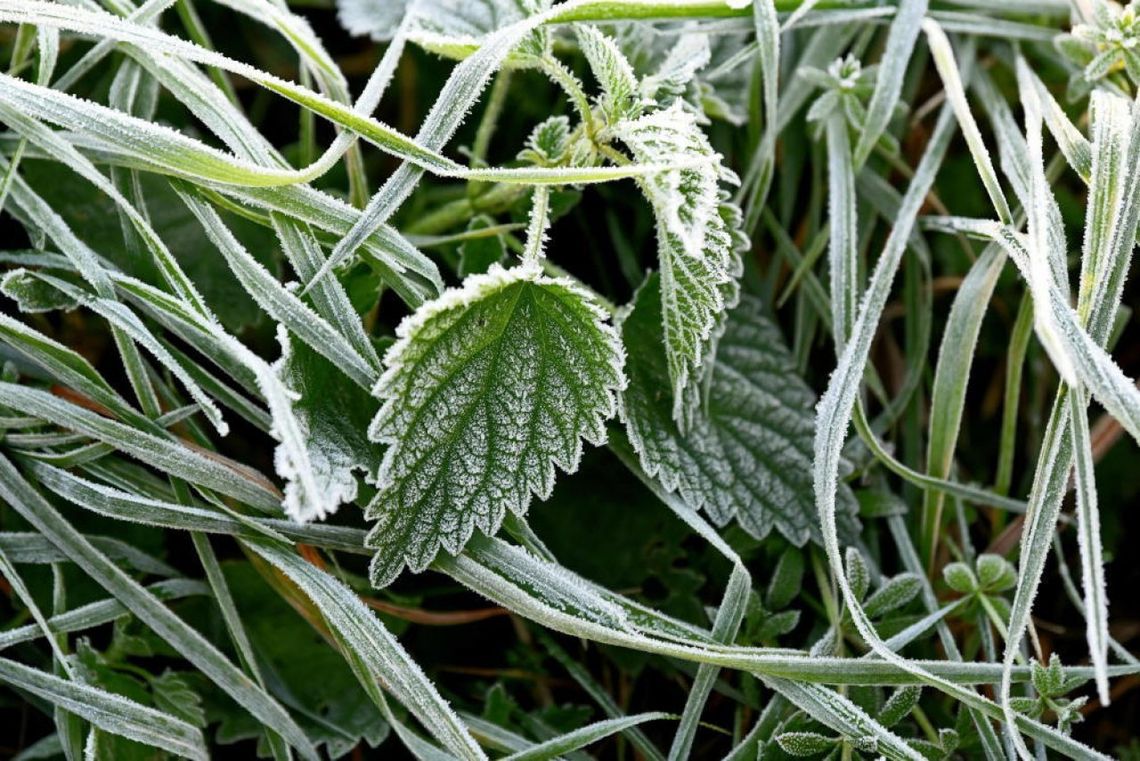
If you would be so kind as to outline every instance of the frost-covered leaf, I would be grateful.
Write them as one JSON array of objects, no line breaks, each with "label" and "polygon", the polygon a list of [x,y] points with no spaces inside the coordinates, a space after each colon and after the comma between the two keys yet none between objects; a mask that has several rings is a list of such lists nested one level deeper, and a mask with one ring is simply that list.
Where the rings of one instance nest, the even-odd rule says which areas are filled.
[{"label": "frost-covered leaf", "polygon": [[[662,298],[659,276],[653,274],[637,293],[632,311],[621,322],[622,337],[628,351],[627,368],[630,383],[622,397],[622,417],[644,468],[670,490],[677,490],[692,507],[704,509],[716,524],[723,525],[735,517],[752,536],[765,537],[773,527],[790,540],[801,545],[810,537],[819,538],[818,520],[811,489],[814,394],[797,374],[777,328],[761,313],[759,302],[747,296],[731,311],[712,366],[706,408],[696,414],[691,428],[683,434],[671,416],[666,355],[660,343]],[[853,494],[845,487],[839,493],[849,519],[856,510]]]},{"label": "frost-covered leaf", "polygon": [[385,42],[393,38],[410,5],[409,0],[337,0],[338,18],[342,26],[353,35],[362,36],[366,35],[377,41]]},{"label": "frost-covered leaf", "polygon": [[15,302],[22,313],[41,313],[59,310],[69,311],[78,307],[78,302],[63,292],[54,288],[20,268],[6,273],[0,280],[0,292]]},{"label": "frost-covered leaf", "polygon": [[681,35],[674,40],[666,38],[668,43],[668,51],[654,73],[643,80],[641,90],[644,97],[651,98],[662,104],[667,104],[673,99],[682,97],[698,72],[709,64],[711,53],[708,35],[694,33]]},{"label": "frost-covered leaf", "polygon": [[326,358],[279,327],[278,338],[282,346],[282,357],[274,366],[283,384],[297,396],[293,410],[308,452],[308,457],[319,490],[330,507],[353,501],[358,493],[357,471],[371,475],[375,473],[381,458],[380,447],[368,439],[366,430],[379,405],[374,397],[351,380]]},{"label": "frost-covered leaf", "polygon": [[736,178],[721,166],[721,157],[715,152],[691,113],[679,104],[615,126],[613,132],[630,148],[638,161],[675,165],[698,156],[704,161],[645,178],[640,183],[654,209],[661,271],[661,314],[669,377],[673,396],[673,417],[686,426],[691,416],[691,405],[687,403],[684,392],[709,354],[723,311],[736,303],[740,262],[737,251],[741,246],[738,209],[721,201],[720,180]]},{"label": "frost-covered leaf", "polygon": [[378,521],[367,541],[378,550],[372,566],[372,581],[379,586],[389,583],[405,565],[419,572],[435,557],[441,545],[450,552],[459,552],[476,528],[493,535],[508,510],[524,514],[533,495],[548,497],[553,486],[556,465],[568,472],[578,467],[583,439],[599,444],[605,437],[604,421],[616,411],[615,392],[624,387],[623,354],[616,332],[604,322],[605,313],[590,296],[570,281],[543,276],[537,267],[523,266],[507,271],[496,265],[486,275],[474,276],[406,319],[385,359],[388,369],[376,387],[384,403],[369,432],[376,439],[390,444],[378,474],[379,491],[367,514]]},{"label": "frost-covered leaf", "polygon": [[815,756],[833,750],[838,744],[838,739],[813,732],[785,732],[775,736],[776,742],[784,753],[794,757],[802,757]]},{"label": "frost-covered leaf", "polygon": [[160,676],[150,679],[150,685],[156,707],[195,726],[202,727],[206,726],[206,719],[201,696],[193,689],[186,676],[167,669]]},{"label": "frost-covered leaf", "polygon": [[562,158],[567,148],[571,131],[570,122],[566,116],[560,115],[550,117],[536,126],[527,140],[527,146],[519,155],[519,159],[539,165],[554,165]]},{"label": "frost-covered leaf", "polygon": [[407,21],[408,39],[425,48],[445,55],[462,56],[462,51],[478,44],[482,38],[529,15],[539,3],[526,0],[435,0],[417,3],[412,0],[337,0],[338,17],[342,25],[352,34],[362,36],[367,35],[378,41],[388,41],[394,37],[399,26],[409,12],[416,15]]},{"label": "frost-covered leaf", "polygon": [[578,25],[575,30],[581,49],[605,95],[602,101],[602,108],[609,123],[637,115],[640,105],[639,84],[632,68],[614,40],[591,25]]}]

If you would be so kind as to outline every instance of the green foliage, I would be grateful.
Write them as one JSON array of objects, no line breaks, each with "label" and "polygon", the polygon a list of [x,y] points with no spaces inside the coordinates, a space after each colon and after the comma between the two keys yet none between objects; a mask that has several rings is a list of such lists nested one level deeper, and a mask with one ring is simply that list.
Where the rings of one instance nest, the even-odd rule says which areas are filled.
[{"label": "green foliage", "polygon": [[334,0],[67,3],[0,0],[0,677],[0,747],[19,758],[149,759],[179,757],[503,759],[921,759],[1127,756],[1136,695],[1111,683],[1140,669],[1110,621],[1109,601],[1136,573],[1128,548],[1140,411],[1130,271],[1140,220],[1140,25],[1135,4],[825,3],[795,0]]}]

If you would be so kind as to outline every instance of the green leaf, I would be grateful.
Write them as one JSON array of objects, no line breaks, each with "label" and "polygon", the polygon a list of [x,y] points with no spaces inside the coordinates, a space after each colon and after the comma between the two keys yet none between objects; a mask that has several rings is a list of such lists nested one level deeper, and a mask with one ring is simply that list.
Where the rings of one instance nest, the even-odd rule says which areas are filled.
[{"label": "green leaf", "polygon": [[807,757],[824,753],[836,747],[838,743],[838,738],[825,736],[817,732],[786,732],[776,735],[775,739],[781,750],[789,755],[797,757]]},{"label": "green leaf", "polygon": [[977,580],[968,565],[962,562],[953,562],[943,567],[943,577],[949,587],[955,591],[965,594],[972,594],[977,587]]},{"label": "green leaf", "polygon": [[613,39],[591,25],[578,25],[575,29],[580,47],[590,66],[591,70],[606,94],[601,106],[609,123],[636,116],[639,110],[639,83],[630,64]]},{"label": "green leaf", "polygon": [[921,589],[921,581],[915,574],[903,573],[890,579],[867,599],[864,605],[864,610],[869,617],[879,617],[906,605],[917,596]]},{"label": "green leaf", "polygon": [[[774,528],[797,545],[819,535],[810,477],[814,395],[796,372],[778,329],[762,314],[759,301],[747,296],[729,315],[711,372],[707,405],[695,416],[689,432],[683,434],[671,414],[666,351],[661,344],[662,281],[653,274],[636,294],[632,309],[621,321],[622,336],[628,352],[627,370],[631,382],[622,397],[622,417],[644,468],[670,491],[678,491],[691,506],[705,509],[714,523],[722,526],[735,517],[749,534],[761,538]],[[846,513],[855,514],[856,502],[846,486],[839,491]]]},{"label": "green leaf", "polygon": [[975,564],[979,588],[990,593],[1007,591],[1015,586],[1017,582],[1017,572],[1011,563],[999,555],[986,553],[979,556]]},{"label": "green leaf", "polygon": [[845,554],[845,566],[848,579],[855,597],[862,601],[870,585],[870,576],[864,560],[859,550],[853,547],[848,547]]},{"label": "green leaf", "polygon": [[879,721],[885,726],[890,728],[906,717],[917,704],[921,696],[921,686],[906,686],[898,689],[891,695],[880,710]]},{"label": "green leaf", "polygon": [[374,439],[390,444],[378,475],[379,491],[367,514],[378,521],[368,540],[378,551],[370,573],[378,587],[389,583],[405,565],[418,572],[431,562],[441,545],[452,553],[460,552],[476,527],[488,535],[497,531],[507,510],[524,514],[533,494],[546,498],[554,485],[555,465],[572,472],[579,464],[583,438],[597,444],[605,440],[604,422],[616,411],[615,393],[624,387],[621,346],[598,303],[570,281],[543,276],[536,267],[524,266],[507,271],[495,265],[486,275],[474,276],[406,319],[385,359],[388,369],[376,387],[384,403],[370,430]]},{"label": "green leaf", "polygon": [[799,594],[802,587],[802,581],[804,570],[804,562],[803,553],[794,547],[789,547],[781,555],[771,576],[765,597],[764,604],[768,609],[779,610],[788,606]]},{"label": "green leaf", "polygon": [[380,406],[375,398],[344,374],[339,367],[280,326],[277,337],[282,347],[282,357],[273,367],[284,386],[297,395],[293,410],[318,488],[328,504],[333,506],[354,501],[358,492],[357,470],[374,475],[381,461],[381,448],[367,437],[367,427]]},{"label": "green leaf", "polygon": [[59,310],[70,311],[77,307],[78,303],[66,294],[44,283],[31,275],[25,269],[16,269],[5,273],[0,283],[0,290],[6,296],[16,302],[20,311],[26,313],[41,313]]},{"label": "green leaf", "polygon": [[736,303],[741,263],[737,252],[741,246],[739,209],[721,201],[719,181],[736,177],[722,167],[719,157],[689,111],[680,104],[613,126],[613,133],[629,147],[639,162],[679,166],[676,170],[652,175],[640,183],[654,210],[661,276],[663,332],[673,397],[673,417],[687,425],[691,416],[691,402],[683,394],[701,368],[720,327],[723,311]]},{"label": "green leaf", "polygon": [[197,727],[206,727],[206,720],[201,697],[191,686],[184,676],[167,669],[160,676],[150,679],[150,685],[156,707]]}]

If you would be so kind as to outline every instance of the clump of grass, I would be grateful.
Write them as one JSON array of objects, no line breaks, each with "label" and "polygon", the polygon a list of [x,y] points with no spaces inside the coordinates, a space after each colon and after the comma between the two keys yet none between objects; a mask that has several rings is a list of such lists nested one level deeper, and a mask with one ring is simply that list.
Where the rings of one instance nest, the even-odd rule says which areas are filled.
[{"label": "clump of grass", "polygon": [[[1103,757],[1072,729],[1092,703],[1110,704],[1112,679],[1139,669],[1110,631],[1101,504],[1117,507],[1122,490],[1097,493],[1113,429],[1140,442],[1140,391],[1110,353],[1128,329],[1127,281],[1140,218],[1140,122],[1134,10],[1103,1],[1006,6],[689,0],[428,0],[385,3],[339,0],[335,11],[347,32],[376,40],[378,55],[361,69],[352,43],[309,26],[330,11],[270,0],[78,3],[0,0],[8,72],[0,76],[0,207],[7,217],[0,323],[0,566],[10,623],[0,634],[0,679],[43,718],[2,740],[28,757],[211,756],[230,743],[275,759],[337,757],[368,747],[425,758],[571,758],[598,743],[651,758]],[[1031,617],[1052,549],[1090,665],[1064,665]],[[510,670],[474,670],[492,681],[460,681],[410,626],[473,626]],[[1001,413],[979,411],[981,377],[996,366]],[[436,608],[439,594],[467,594],[471,610]],[[948,310],[931,293],[949,280],[956,284]],[[493,626],[505,614],[515,622],[513,641]],[[1075,533],[1077,581],[1064,547]]]}]

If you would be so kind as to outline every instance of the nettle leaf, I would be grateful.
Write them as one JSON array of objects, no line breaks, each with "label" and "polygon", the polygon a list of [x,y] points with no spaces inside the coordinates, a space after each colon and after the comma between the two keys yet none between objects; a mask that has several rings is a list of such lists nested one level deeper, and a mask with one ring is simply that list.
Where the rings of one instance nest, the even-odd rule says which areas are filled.
[{"label": "nettle leaf", "polygon": [[[721,527],[735,517],[748,533],[760,539],[774,529],[799,546],[810,538],[819,541],[819,522],[812,494],[811,469],[815,396],[798,374],[778,329],[762,314],[758,300],[746,296],[729,314],[712,367],[705,409],[699,411],[685,434],[671,417],[666,350],[661,343],[662,279],[654,273],[639,290],[620,327],[627,350],[628,386],[622,395],[621,416],[643,467],[670,491],[678,491],[693,508],[703,509]],[[856,500],[845,486],[839,494],[849,526],[855,526]]]},{"label": "nettle leaf", "polygon": [[279,326],[278,339],[282,347],[282,356],[273,367],[283,384],[297,396],[292,407],[307,449],[310,464],[319,490],[330,509],[356,499],[358,491],[357,471],[374,474],[381,460],[381,448],[367,437],[367,427],[380,406],[375,398],[351,380],[326,358]]},{"label": "nettle leaf", "polygon": [[538,3],[527,0],[435,0],[429,3],[417,3],[412,0],[337,0],[338,17],[342,26],[352,34],[362,36],[366,35],[377,41],[389,41],[394,37],[399,26],[409,12],[416,14],[407,23],[408,38],[425,49],[452,57],[462,57],[480,42],[482,38],[500,29],[525,18],[537,9]]},{"label": "nettle leaf", "polygon": [[640,112],[641,100],[639,93],[640,86],[632,67],[619,48],[616,42],[593,26],[581,24],[575,28],[580,47],[605,94],[601,107],[609,123],[636,116]]},{"label": "nettle leaf", "polygon": [[519,155],[519,159],[539,165],[553,165],[559,162],[565,153],[569,143],[571,128],[569,119],[563,115],[556,115],[548,118],[535,127],[528,139],[527,146]]},{"label": "nettle leaf", "polygon": [[655,213],[661,274],[661,315],[668,372],[673,396],[673,417],[686,427],[692,416],[692,404],[684,392],[710,352],[724,311],[736,303],[741,265],[737,250],[746,244],[740,232],[739,210],[721,200],[720,180],[735,180],[735,176],[721,166],[721,157],[715,152],[693,116],[679,104],[614,126],[613,130],[640,162],[675,165],[679,168],[640,180]]},{"label": "nettle leaf", "polygon": [[640,87],[643,96],[654,99],[659,103],[668,103],[684,95],[698,72],[710,63],[711,51],[708,35],[699,33],[686,33],[675,38],[665,37],[662,42],[667,46],[667,51],[654,73],[643,80]]},{"label": "nettle leaf", "polygon": [[377,549],[370,573],[378,587],[391,582],[405,565],[417,572],[428,566],[441,547],[458,554],[476,528],[489,535],[498,530],[508,507],[517,514],[525,513],[534,494],[546,499],[554,485],[555,465],[570,473],[577,468],[584,439],[599,445],[605,438],[604,422],[616,412],[616,393],[625,387],[622,347],[601,306],[572,281],[545,277],[537,266],[525,265],[507,271],[495,264],[487,274],[474,276],[407,318],[397,330],[398,340],[385,356],[387,369],[376,388],[384,403],[370,430],[373,438],[390,444],[378,473],[378,494],[368,508],[368,516],[379,521],[368,537],[368,545]]}]

